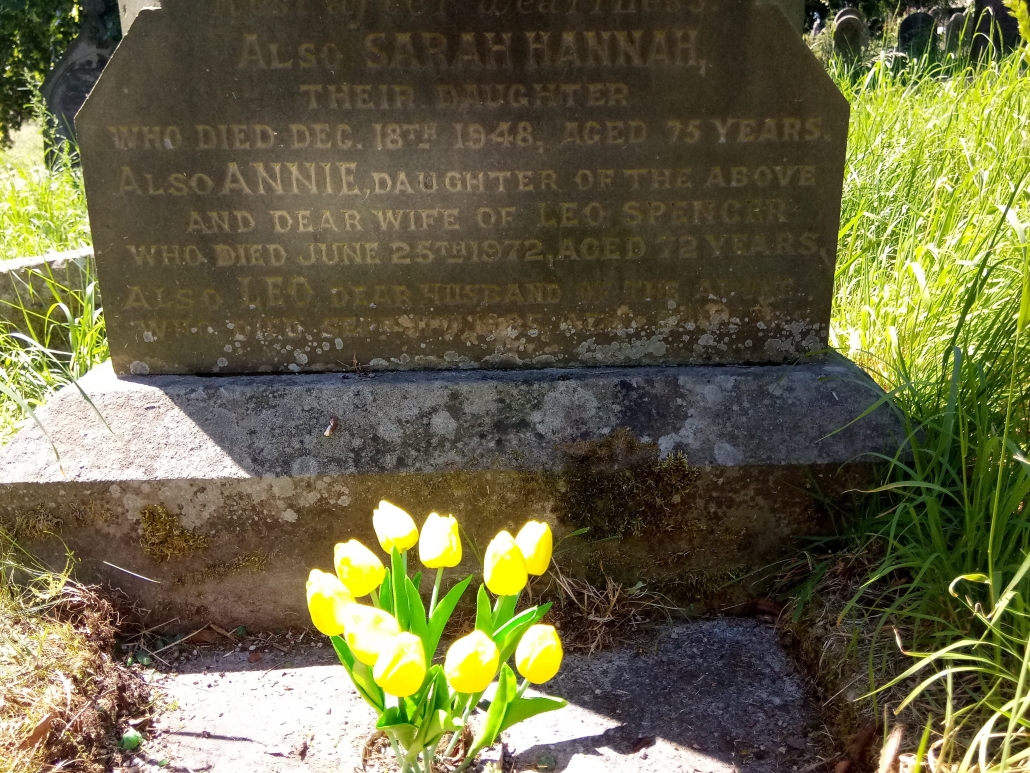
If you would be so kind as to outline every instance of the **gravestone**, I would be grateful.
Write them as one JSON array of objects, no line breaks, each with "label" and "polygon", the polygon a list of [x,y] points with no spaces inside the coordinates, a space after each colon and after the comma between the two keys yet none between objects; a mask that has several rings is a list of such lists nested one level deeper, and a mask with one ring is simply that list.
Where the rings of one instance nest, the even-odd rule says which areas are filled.
[{"label": "gravestone", "polygon": [[127,33],[140,11],[146,8],[151,9],[155,9],[160,8],[160,0],[118,0],[119,11],[123,33]]},{"label": "gravestone", "polygon": [[971,48],[972,59],[978,60],[988,56],[1000,56],[1014,49],[1020,42],[1020,35],[1017,21],[1002,0],[977,0],[971,10],[974,15],[975,32],[972,37]]},{"label": "gravestone", "polygon": [[[120,38],[120,32],[117,8],[113,0],[85,0],[80,10],[81,30],[68,49],[44,80],[41,92],[53,121],[54,132],[58,141],[75,144],[74,118],[103,71]],[[52,157],[53,148],[48,147],[48,157]]]},{"label": "gravestone", "polygon": [[0,455],[0,521],[34,533],[56,523],[85,576],[117,583],[149,608],[167,609],[183,621],[229,619],[273,627],[304,618],[301,584],[309,566],[324,565],[324,546],[346,534],[372,541],[367,514],[384,497],[422,517],[430,509],[460,514],[475,542],[530,518],[547,519],[560,535],[590,527],[590,540],[566,555],[579,572],[600,566],[623,581],[654,583],[699,606],[714,603],[711,590],[783,556],[794,535],[829,533],[834,526],[809,491],[832,499],[868,480],[868,453],[891,452],[896,423],[882,408],[863,415],[882,393],[855,365],[826,353],[849,114],[847,102],[776,4],[747,0],[308,0],[166,0],[161,9],[141,11],[78,118],[85,182],[113,362],[80,382],[86,395],[66,389],[38,414],[48,433],[30,425]]},{"label": "gravestone", "polygon": [[857,59],[868,44],[870,36],[868,27],[864,20],[856,14],[848,13],[838,15],[834,25],[833,36],[834,49],[837,54],[847,59]]},{"label": "gravestone", "polygon": [[946,52],[953,54],[958,52],[964,43],[968,44],[968,41],[972,34],[972,30],[968,28],[968,17],[963,11],[952,15],[948,20],[945,27],[944,47]]},{"label": "gravestone", "polygon": [[847,16],[853,16],[865,21],[865,17],[863,13],[860,9],[853,7],[844,7],[837,12],[834,17],[834,23],[835,25]]},{"label": "gravestone", "polygon": [[935,48],[937,41],[937,23],[931,14],[923,12],[917,12],[909,15],[902,21],[899,30],[899,50],[909,56],[921,57],[925,55]]},{"label": "gravestone", "polygon": [[571,11],[541,13],[527,0],[487,0],[430,11],[428,5],[294,3],[287,15],[225,0],[191,10],[182,1],[142,15],[80,117],[86,191],[117,374],[307,372],[350,368],[395,369],[786,362],[827,346],[848,113],[847,104],[773,5],[738,1],[725,10],[677,1],[617,0],[563,0]]}]

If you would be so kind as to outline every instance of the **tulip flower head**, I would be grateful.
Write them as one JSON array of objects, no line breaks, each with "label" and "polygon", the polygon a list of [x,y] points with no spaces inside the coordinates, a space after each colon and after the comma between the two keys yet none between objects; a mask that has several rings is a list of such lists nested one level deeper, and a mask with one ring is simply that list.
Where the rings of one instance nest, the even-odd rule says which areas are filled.
[{"label": "tulip flower head", "polygon": [[477,630],[455,641],[447,652],[444,665],[444,671],[448,684],[457,692],[470,694],[481,692],[487,688],[496,674],[499,666],[499,651],[493,640],[481,630]]},{"label": "tulip flower head", "polygon": [[497,596],[515,595],[521,592],[527,583],[528,576],[525,558],[510,533],[502,530],[489,544],[484,558],[484,578],[487,588]]},{"label": "tulip flower head", "polygon": [[388,613],[380,609],[355,603],[351,603],[343,610],[344,634],[345,640],[356,659],[369,666],[375,666],[380,653],[394,636],[400,633],[400,628],[395,618]]},{"label": "tulip flower head", "polygon": [[389,554],[394,547],[400,552],[404,552],[412,547],[418,542],[419,536],[417,527],[411,516],[407,512],[383,499],[373,514],[373,526],[378,540],[383,550]]},{"label": "tulip flower head", "polygon": [[387,639],[375,663],[373,674],[374,680],[385,692],[397,697],[407,697],[417,692],[422,685],[427,671],[425,654],[422,642],[415,634],[403,632]]},{"label": "tulip flower head", "polygon": [[349,542],[336,544],[334,556],[337,575],[342,583],[355,598],[366,596],[381,585],[385,576],[385,567],[376,555],[359,541],[352,538]]},{"label": "tulip flower head", "polygon": [[328,636],[338,636],[344,632],[344,609],[353,602],[352,596],[336,576],[313,568],[310,572],[306,587],[307,601],[312,621],[318,631]]},{"label": "tulip flower head", "polygon": [[532,626],[525,632],[516,649],[515,658],[519,673],[531,683],[538,685],[547,682],[557,674],[563,660],[563,649],[559,636],[553,626],[537,624]]},{"label": "tulip flower head", "polygon": [[553,546],[553,537],[549,524],[536,521],[529,521],[524,525],[515,538],[516,543],[526,559],[527,570],[529,574],[539,576],[545,574],[551,561]]},{"label": "tulip flower head", "polygon": [[458,565],[462,558],[462,548],[457,520],[452,516],[442,516],[433,512],[428,517],[422,528],[419,540],[419,559],[429,569],[451,568]]}]

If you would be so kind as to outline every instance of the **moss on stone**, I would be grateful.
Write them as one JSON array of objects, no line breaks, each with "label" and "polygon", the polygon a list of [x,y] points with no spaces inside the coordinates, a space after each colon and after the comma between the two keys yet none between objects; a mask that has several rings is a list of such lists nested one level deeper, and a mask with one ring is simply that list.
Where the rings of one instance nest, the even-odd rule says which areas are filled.
[{"label": "moss on stone", "polygon": [[5,518],[0,524],[14,541],[36,541],[46,536],[59,533],[63,524],[62,520],[47,506],[41,504],[31,509],[16,512],[13,517]]},{"label": "moss on stone", "polygon": [[184,557],[208,548],[209,543],[208,538],[182,526],[176,516],[160,505],[148,505],[141,510],[141,530],[140,545],[143,552],[156,563],[162,563],[173,558]]},{"label": "moss on stone", "polygon": [[221,580],[228,577],[243,574],[254,574],[262,572],[270,566],[272,558],[271,554],[261,551],[254,551],[236,557],[230,560],[211,562],[203,569],[187,572],[176,577],[174,581],[176,585],[199,585],[212,580]]},{"label": "moss on stone", "polygon": [[590,528],[590,539],[647,535],[653,537],[683,528],[683,513],[689,498],[695,495],[692,489],[699,473],[682,454],[676,453],[662,458],[656,444],[640,442],[627,428],[620,428],[601,440],[571,444],[562,449],[566,456],[556,503],[560,520],[576,529]]}]

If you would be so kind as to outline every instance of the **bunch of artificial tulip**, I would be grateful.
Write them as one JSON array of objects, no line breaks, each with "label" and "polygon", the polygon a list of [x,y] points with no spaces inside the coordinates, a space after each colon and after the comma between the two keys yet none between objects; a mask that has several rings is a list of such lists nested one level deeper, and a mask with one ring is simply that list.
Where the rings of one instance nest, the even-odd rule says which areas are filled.
[{"label": "bunch of artificial tulip", "polygon": [[[442,756],[449,759],[472,712],[496,678],[497,686],[484,720],[456,771],[464,770],[504,730],[525,719],[566,706],[565,701],[544,697],[524,697],[529,684],[541,685],[557,675],[563,656],[562,644],[553,626],[539,624],[551,604],[533,607],[516,614],[519,598],[531,575],[543,575],[549,566],[554,541],[549,526],[531,520],[513,537],[504,530],[489,543],[484,560],[484,584],[478,588],[476,630],[451,644],[441,665],[433,663],[446,624],[473,578],[465,578],[440,599],[444,569],[458,566],[463,554],[457,521],[453,517],[430,513],[420,534],[409,513],[383,500],[372,517],[380,547],[391,557],[389,571],[372,551],[356,540],[335,545],[336,575],[312,569],[307,584],[308,607],[315,627],[329,638],[361,697],[378,713],[377,728],[385,733],[397,757],[401,773],[430,773],[441,742],[449,732],[452,736]],[[407,553],[417,545],[421,564],[437,572],[427,611],[420,592],[422,572],[409,578]],[[513,654],[521,683],[508,663]],[[368,605],[354,600],[369,596]],[[488,591],[497,597],[492,605]]]}]

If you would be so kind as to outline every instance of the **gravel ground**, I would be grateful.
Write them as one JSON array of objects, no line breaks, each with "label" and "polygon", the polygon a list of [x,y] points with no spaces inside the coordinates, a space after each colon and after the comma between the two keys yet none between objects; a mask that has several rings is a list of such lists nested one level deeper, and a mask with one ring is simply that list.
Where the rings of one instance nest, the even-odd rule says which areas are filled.
[{"label": "gravel ground", "polygon": [[[568,655],[559,677],[546,686],[549,693],[567,698],[571,704],[563,711],[537,717],[510,730],[504,737],[506,757],[517,771],[567,771],[571,773],[698,773],[799,771],[816,758],[808,738],[814,723],[801,683],[781,649],[774,628],[758,621],[727,618],[665,625],[635,645],[588,656]],[[167,706],[148,730],[148,738],[136,760],[136,770],[187,773],[269,773],[361,771],[361,748],[375,725],[372,711],[359,699],[329,647],[297,647],[285,653],[270,648],[256,663],[249,650],[205,651],[179,666],[177,673],[154,673],[153,681]]]}]

